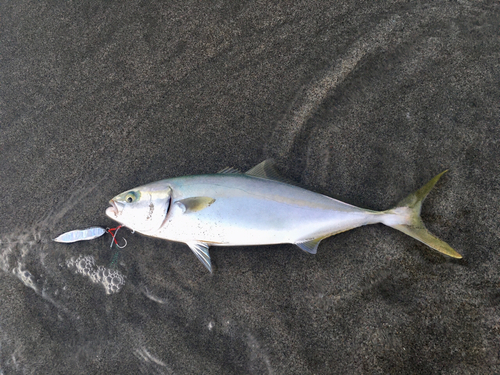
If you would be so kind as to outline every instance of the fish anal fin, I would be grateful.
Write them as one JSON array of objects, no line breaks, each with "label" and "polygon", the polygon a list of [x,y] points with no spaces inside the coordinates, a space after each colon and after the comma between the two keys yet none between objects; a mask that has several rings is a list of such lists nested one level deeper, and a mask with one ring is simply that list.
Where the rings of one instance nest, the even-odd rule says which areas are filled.
[{"label": "fish anal fin", "polygon": [[205,243],[201,242],[189,242],[187,244],[196,256],[208,270],[212,273],[211,258],[210,260],[209,249],[209,245]]},{"label": "fish anal fin", "polygon": [[301,249],[311,254],[316,254],[318,246],[323,237],[322,238],[318,238],[311,240],[310,240],[303,242],[297,243],[294,245],[296,245]]},{"label": "fish anal fin", "polygon": [[184,213],[197,212],[204,209],[208,207],[215,202],[215,198],[201,196],[199,197],[192,197],[183,199],[176,202],[176,204],[180,205]]}]

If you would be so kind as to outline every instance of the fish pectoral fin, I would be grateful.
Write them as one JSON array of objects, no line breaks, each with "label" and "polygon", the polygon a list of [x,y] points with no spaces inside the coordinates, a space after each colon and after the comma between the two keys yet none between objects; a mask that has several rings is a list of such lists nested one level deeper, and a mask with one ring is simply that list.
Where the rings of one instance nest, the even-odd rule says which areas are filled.
[{"label": "fish pectoral fin", "polygon": [[210,197],[201,196],[199,197],[192,197],[183,199],[176,202],[176,204],[180,206],[184,213],[197,212],[204,209],[208,207],[216,201]]},{"label": "fish pectoral fin", "polygon": [[211,259],[210,258],[209,252],[209,248],[208,244],[201,242],[189,242],[187,244],[196,256],[208,270],[212,273]]},{"label": "fish pectoral fin", "polygon": [[302,250],[312,254],[316,254],[317,253],[317,249],[320,242],[323,238],[319,238],[307,241],[294,244],[296,245]]}]

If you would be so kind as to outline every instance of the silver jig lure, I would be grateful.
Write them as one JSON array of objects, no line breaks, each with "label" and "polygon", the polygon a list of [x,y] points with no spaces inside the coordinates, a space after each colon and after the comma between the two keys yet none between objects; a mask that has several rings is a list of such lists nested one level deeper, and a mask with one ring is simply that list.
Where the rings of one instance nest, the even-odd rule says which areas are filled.
[{"label": "silver jig lure", "polygon": [[107,230],[101,227],[91,227],[86,229],[80,230],[75,230],[64,233],[53,239],[53,241],[63,243],[71,243],[79,241],[87,240],[91,240],[99,237],[105,234]]}]

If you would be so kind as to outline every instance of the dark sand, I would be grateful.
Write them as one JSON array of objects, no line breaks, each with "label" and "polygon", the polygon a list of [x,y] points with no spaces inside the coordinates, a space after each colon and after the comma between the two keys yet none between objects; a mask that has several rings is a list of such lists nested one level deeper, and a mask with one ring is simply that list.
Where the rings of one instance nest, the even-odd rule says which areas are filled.
[{"label": "dark sand", "polygon": [[[359,1],[281,3],[247,2],[34,1],[1,1],[0,6],[0,242],[0,374],[500,374],[500,228],[500,4],[496,1],[365,2]],[[145,237],[122,228],[129,245],[118,252],[109,248],[110,236],[66,246],[49,241],[64,231],[96,225],[115,225],[104,214],[109,199],[125,189],[168,177],[215,172],[229,165],[245,171],[266,158],[275,158],[282,173],[315,191],[370,209],[387,209],[442,170],[450,169],[424,204],[423,217],[429,228],[464,256],[463,261],[447,258],[393,229],[379,225],[356,229],[323,241],[314,257],[291,245],[211,249],[215,272],[211,276],[185,245]]]}]

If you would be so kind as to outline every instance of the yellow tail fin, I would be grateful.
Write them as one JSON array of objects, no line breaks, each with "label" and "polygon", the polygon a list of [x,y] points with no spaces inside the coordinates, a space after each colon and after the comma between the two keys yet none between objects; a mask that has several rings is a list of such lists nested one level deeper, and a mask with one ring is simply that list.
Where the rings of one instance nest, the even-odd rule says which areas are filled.
[{"label": "yellow tail fin", "polygon": [[462,256],[458,253],[445,242],[431,234],[426,228],[420,216],[422,203],[425,198],[435,185],[440,178],[446,171],[443,171],[428,182],[427,184],[398,203],[395,209],[402,207],[409,208],[411,213],[409,224],[404,224],[390,225],[394,228],[418,240],[432,248],[442,253],[454,258],[462,258]]}]

